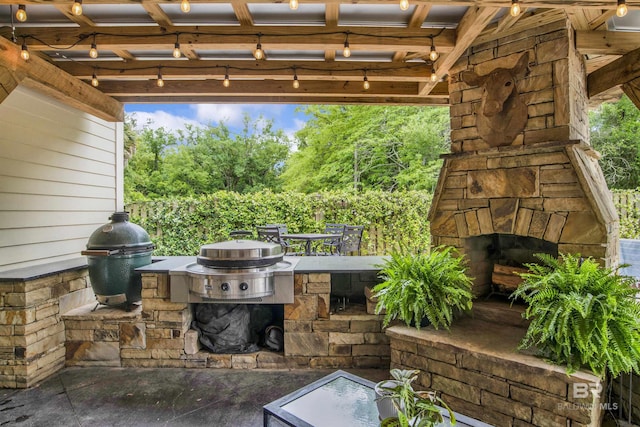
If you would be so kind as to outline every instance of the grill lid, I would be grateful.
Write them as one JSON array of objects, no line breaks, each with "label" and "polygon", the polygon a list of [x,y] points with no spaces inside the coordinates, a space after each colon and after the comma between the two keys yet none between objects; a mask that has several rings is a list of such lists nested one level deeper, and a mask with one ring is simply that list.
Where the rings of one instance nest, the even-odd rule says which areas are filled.
[{"label": "grill lid", "polygon": [[282,248],[279,244],[250,240],[234,240],[203,245],[197,258],[197,263],[204,266],[211,267],[227,268],[232,267],[242,268],[270,266],[283,260],[283,255]]},{"label": "grill lid", "polygon": [[92,233],[86,245],[88,250],[103,250],[125,254],[150,251],[154,249],[154,245],[151,240],[149,234],[139,225],[129,222],[129,216],[128,212],[114,212],[110,218],[111,222],[101,226]]}]

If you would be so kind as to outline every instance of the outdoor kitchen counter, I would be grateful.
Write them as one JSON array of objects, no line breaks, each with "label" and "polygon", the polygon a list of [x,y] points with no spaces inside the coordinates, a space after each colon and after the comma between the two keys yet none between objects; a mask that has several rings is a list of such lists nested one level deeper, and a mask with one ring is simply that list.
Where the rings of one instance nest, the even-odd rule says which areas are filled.
[{"label": "outdoor kitchen counter", "polygon": [[[378,271],[382,268],[380,266],[384,261],[386,257],[376,256],[309,256],[307,257],[298,257],[299,261],[294,270],[295,273],[351,273],[371,271]],[[186,264],[196,262],[196,256],[169,256],[165,257],[154,257],[151,264],[136,269],[137,272],[146,273],[168,273],[169,270],[186,265]]]}]

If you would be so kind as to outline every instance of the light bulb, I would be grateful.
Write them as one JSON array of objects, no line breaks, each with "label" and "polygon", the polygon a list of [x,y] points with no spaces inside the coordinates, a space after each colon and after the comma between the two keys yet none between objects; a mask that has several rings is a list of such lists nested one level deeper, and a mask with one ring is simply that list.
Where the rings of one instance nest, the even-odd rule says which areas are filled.
[{"label": "light bulb", "polygon": [[618,0],[618,5],[616,11],[616,15],[619,17],[623,17],[627,14],[628,10],[626,3],[626,0]]},{"label": "light bulb", "polygon": [[25,22],[27,19],[26,6],[24,5],[19,5],[15,17],[16,15],[16,19],[20,22]]},{"label": "light bulb", "polygon": [[99,83],[98,79],[95,73],[94,72],[92,78],[91,83],[93,87],[98,87]]},{"label": "light bulb", "polygon": [[367,77],[366,76],[364,77],[363,86],[364,90],[368,90],[370,88],[370,84]]},{"label": "light bulb", "polygon": [[255,58],[255,59],[259,60],[263,58],[264,57],[264,53],[261,46],[261,43],[258,43],[255,50],[254,50],[253,54]]},{"label": "light bulb", "polygon": [[432,44],[431,49],[429,54],[429,58],[432,62],[437,60],[437,59],[439,55],[435,48]]},{"label": "light bulb", "polygon": [[28,61],[30,57],[30,53],[29,52],[26,44],[23,44],[21,48],[21,52],[20,54],[21,58],[25,61]]},{"label": "light bulb", "polygon": [[515,17],[519,15],[521,11],[521,8],[518,0],[513,0],[511,5],[510,12],[511,16]]},{"label": "light bulb", "polygon": [[298,8],[299,3],[298,0],[290,0],[289,2],[289,6],[291,10],[297,10]]},{"label": "light bulb", "polygon": [[82,0],[75,0],[72,7],[72,13],[76,16],[81,16],[83,12],[82,5]]},{"label": "light bulb", "polygon": [[432,68],[431,72],[430,79],[432,82],[436,82],[438,79],[438,77],[435,68]]},{"label": "light bulb", "polygon": [[299,82],[297,75],[294,75],[293,86],[293,88],[298,89],[300,85]]},{"label": "light bulb", "polygon": [[409,0],[400,0],[400,9],[404,11],[408,9],[409,7]]},{"label": "light bulb", "polygon": [[190,12],[191,8],[190,4],[188,0],[182,0],[180,6],[181,11],[185,13],[186,13]]},{"label": "light bulb", "polygon": [[98,52],[97,47],[95,43],[92,43],[91,46],[89,53],[89,56],[94,59],[96,59],[98,56]]},{"label": "light bulb", "polygon": [[163,80],[161,72],[159,72],[157,78],[157,86],[160,87],[164,87],[164,80]]},{"label": "light bulb", "polygon": [[351,51],[349,46],[349,42],[347,41],[346,40],[344,44],[343,55],[346,59],[347,58],[351,56]]},{"label": "light bulb", "polygon": [[230,81],[228,73],[226,73],[223,81],[223,85],[226,89],[227,88],[230,86]]},{"label": "light bulb", "polygon": [[181,57],[181,55],[180,44],[176,42],[174,46],[173,53],[173,57],[177,59]]}]

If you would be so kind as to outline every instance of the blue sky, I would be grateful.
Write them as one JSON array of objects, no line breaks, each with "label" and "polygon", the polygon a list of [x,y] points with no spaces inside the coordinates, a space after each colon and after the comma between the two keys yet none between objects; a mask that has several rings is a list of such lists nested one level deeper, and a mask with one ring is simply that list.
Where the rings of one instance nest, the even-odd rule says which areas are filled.
[{"label": "blue sky", "polygon": [[302,112],[295,112],[297,105],[273,104],[125,104],[125,111],[127,115],[133,115],[136,119],[139,128],[151,121],[151,127],[163,127],[168,130],[184,129],[185,124],[206,126],[210,124],[215,125],[223,121],[232,131],[242,126],[243,117],[245,112],[254,119],[258,119],[261,115],[265,118],[273,120],[276,129],[281,129],[288,135],[292,137],[295,132],[303,127],[307,117]]}]

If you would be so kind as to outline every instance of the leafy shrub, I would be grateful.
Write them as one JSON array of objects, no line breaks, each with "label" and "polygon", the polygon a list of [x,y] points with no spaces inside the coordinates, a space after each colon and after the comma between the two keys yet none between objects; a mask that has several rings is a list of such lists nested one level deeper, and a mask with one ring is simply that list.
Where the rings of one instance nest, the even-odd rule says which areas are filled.
[{"label": "leafy shrub", "polygon": [[633,286],[635,279],[617,274],[612,269],[602,267],[591,258],[583,259],[578,255],[564,254],[557,259],[547,254],[537,254],[543,264],[525,264],[531,272],[520,274],[525,280],[512,295],[512,299],[521,298],[529,305],[523,315],[532,320],[520,348],[537,347],[543,356],[558,364],[566,364],[569,373],[586,366],[601,377],[608,372],[615,376],[623,372],[637,371],[640,358],[640,306],[634,298],[637,291]]},{"label": "leafy shrub", "polygon": [[408,326],[414,326],[419,329],[422,320],[426,319],[437,329],[442,326],[448,329],[453,320],[454,310],[471,310],[473,296],[471,292],[472,280],[465,273],[462,256],[455,256],[453,247],[438,247],[428,253],[408,254],[395,253],[383,264],[379,275],[384,281],[373,288],[374,295],[378,298],[375,312],[380,313],[384,308],[385,312],[383,323],[385,327],[393,320],[397,318],[404,321]]}]

